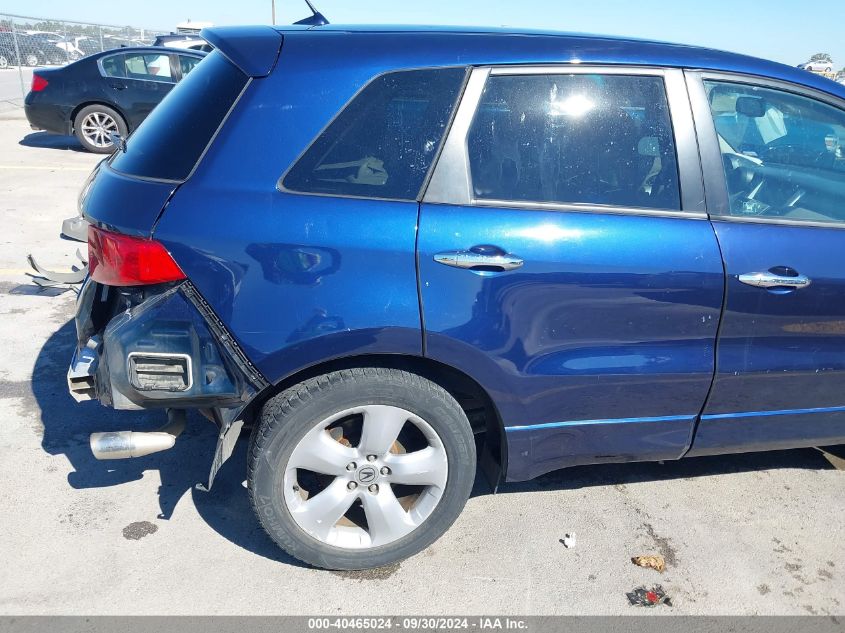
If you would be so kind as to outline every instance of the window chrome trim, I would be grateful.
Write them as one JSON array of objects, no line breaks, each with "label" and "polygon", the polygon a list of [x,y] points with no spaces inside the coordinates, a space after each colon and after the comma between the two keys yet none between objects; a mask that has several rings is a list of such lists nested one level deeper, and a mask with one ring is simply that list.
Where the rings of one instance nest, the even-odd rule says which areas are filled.
[{"label": "window chrome trim", "polygon": [[836,96],[818,89],[787,81],[752,75],[746,75],[738,73],[708,71],[698,70],[687,70],[687,75],[700,78],[702,80],[720,81],[730,83],[735,83],[779,90],[822,101],[834,107],[845,110],[845,99]]},{"label": "window chrome trim", "polygon": [[723,216],[714,215],[710,218],[712,222],[723,222],[751,224],[761,224],[776,225],[788,227],[823,228],[841,230],[845,230],[845,222],[825,222],[794,220],[753,216],[746,217],[729,215]]},{"label": "window chrome trim", "polygon": [[581,203],[569,203],[480,199],[473,199],[472,206],[484,207],[511,208],[533,210],[583,213],[597,213],[617,215],[636,215],[696,219],[707,219],[707,214],[702,211],[696,211],[670,210],[628,206]]},{"label": "window chrome trim", "polygon": [[[426,203],[447,204],[462,206],[499,207],[525,209],[645,215],[668,217],[706,217],[705,193],[694,123],[683,72],[679,69],[633,66],[612,66],[561,64],[548,65],[479,67],[473,70],[446,141],[422,201]],[[487,80],[491,76],[540,75],[567,75],[588,74],[660,77],[663,81],[675,148],[679,180],[681,209],[658,209],[576,203],[490,200],[476,198],[473,193],[468,153],[468,134],[483,93]]]},{"label": "window chrome trim", "polygon": [[490,75],[561,75],[584,74],[627,75],[662,76],[673,69],[660,67],[624,65],[607,65],[583,64],[576,61],[551,64],[511,65],[490,67]]},{"label": "window chrome trim", "polygon": [[708,213],[713,221],[837,229],[845,229],[845,223],[806,221],[754,216],[736,216],[730,214],[730,199],[718,137],[704,82],[708,80],[771,89],[819,101],[843,111],[845,116],[845,100],[819,90],[786,81],[746,74],[697,70],[685,70],[685,75],[700,151],[702,172],[704,179]]}]

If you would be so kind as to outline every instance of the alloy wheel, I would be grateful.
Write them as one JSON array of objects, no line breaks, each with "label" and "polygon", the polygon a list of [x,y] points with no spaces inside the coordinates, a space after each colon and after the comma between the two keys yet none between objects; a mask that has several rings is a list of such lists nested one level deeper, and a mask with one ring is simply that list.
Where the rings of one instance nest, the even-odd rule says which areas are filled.
[{"label": "alloy wheel", "polygon": [[83,120],[81,124],[81,131],[86,140],[96,147],[101,148],[107,148],[112,146],[110,135],[119,133],[118,124],[112,116],[103,112],[90,112]]},{"label": "alloy wheel", "polygon": [[309,535],[325,544],[348,549],[367,549],[392,543],[411,533],[430,516],[442,498],[448,477],[448,461],[443,443],[432,427],[420,417],[399,407],[383,405],[367,405],[342,411],[317,424],[299,441],[286,464],[283,483],[285,504],[295,522]]}]

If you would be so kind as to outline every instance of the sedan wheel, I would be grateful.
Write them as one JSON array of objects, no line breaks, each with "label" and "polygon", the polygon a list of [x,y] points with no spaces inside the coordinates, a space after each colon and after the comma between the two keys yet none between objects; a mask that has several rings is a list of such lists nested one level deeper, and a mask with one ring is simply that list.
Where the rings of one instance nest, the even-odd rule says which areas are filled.
[{"label": "sedan wheel", "polygon": [[277,543],[294,557],[317,566],[338,569],[361,569],[383,566],[411,556],[432,543],[451,525],[465,504],[473,483],[475,470],[475,441],[465,414],[451,395],[440,387],[416,375],[393,369],[360,368],[324,375],[291,388],[268,401],[252,436],[249,463],[249,486],[251,499],[260,523]]},{"label": "sedan wheel", "polygon": [[25,56],[25,65],[33,67],[39,65],[39,58],[34,54],[30,54]]},{"label": "sedan wheel", "polygon": [[127,127],[122,117],[115,110],[104,105],[95,104],[86,107],[79,111],[74,120],[74,131],[77,137],[84,147],[90,151],[104,154],[113,152],[115,147],[111,139],[111,134],[118,134],[124,138],[128,135]]},{"label": "sedan wheel", "polygon": [[9,64],[8,58],[2,55],[0,55],[0,69],[4,69],[8,68]]}]

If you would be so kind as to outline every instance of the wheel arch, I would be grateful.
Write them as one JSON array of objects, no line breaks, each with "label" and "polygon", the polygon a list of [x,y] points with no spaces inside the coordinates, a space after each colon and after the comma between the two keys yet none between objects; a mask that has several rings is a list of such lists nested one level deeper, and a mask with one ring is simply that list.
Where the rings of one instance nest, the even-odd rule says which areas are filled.
[{"label": "wheel arch", "polygon": [[[501,476],[507,469],[507,446],[503,421],[496,405],[489,393],[477,380],[460,369],[424,356],[405,354],[359,354],[336,358],[302,368],[284,377],[257,395],[243,411],[242,417],[250,422],[254,421],[264,403],[277,394],[294,385],[319,375],[335,371],[360,367],[378,367],[402,370],[419,375],[433,382],[444,389],[454,397],[466,414],[474,434],[485,433],[485,445],[481,457],[481,466],[494,488]],[[484,463],[485,453],[494,460],[495,464]]]}]

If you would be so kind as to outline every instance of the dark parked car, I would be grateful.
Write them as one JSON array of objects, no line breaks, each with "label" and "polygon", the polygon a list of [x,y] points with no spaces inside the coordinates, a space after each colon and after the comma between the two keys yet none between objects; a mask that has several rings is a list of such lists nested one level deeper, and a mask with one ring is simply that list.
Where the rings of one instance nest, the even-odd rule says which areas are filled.
[{"label": "dark parked car", "polygon": [[79,58],[79,54],[74,51],[71,43],[56,34],[38,32],[29,35],[30,40],[38,46],[44,53],[45,58],[44,62],[48,64],[59,65],[64,64],[70,61],[74,61]]},{"label": "dark parked car", "polygon": [[85,148],[92,152],[107,153],[114,151],[111,135],[118,134],[125,139],[148,116],[153,109],[204,57],[205,53],[150,47],[116,49],[91,55],[61,68],[36,70],[33,74],[31,90],[25,100],[25,111],[31,127],[61,134],[75,134]]},{"label": "dark parked car", "polygon": [[[14,34],[8,31],[0,31],[0,68],[5,68],[10,65],[35,66],[50,63],[53,57],[45,51],[43,43],[28,35],[21,33]],[[14,45],[17,38],[17,47]]]},{"label": "dark parked car", "polygon": [[537,32],[324,26],[310,29],[222,28],[202,31],[216,50],[161,104],[118,153],[95,170],[79,198],[89,231],[90,276],[78,297],[78,345],[67,377],[72,395],[119,409],[167,408],[170,423],[153,433],[111,432],[91,435],[91,448],[99,459],[139,456],[170,448],[184,424],[184,409],[199,409],[219,430],[208,486],[244,427],[252,427],[248,456],[248,493],[262,527],[284,550],[316,566],[349,569],[376,567],[410,556],[434,542],[460,514],[476,477],[476,453],[492,487],[580,464],[645,461],[845,442],[845,161],[836,150],[845,137],[845,87],[801,70],[749,57],[663,43]]}]

